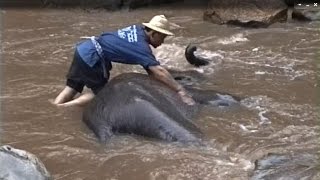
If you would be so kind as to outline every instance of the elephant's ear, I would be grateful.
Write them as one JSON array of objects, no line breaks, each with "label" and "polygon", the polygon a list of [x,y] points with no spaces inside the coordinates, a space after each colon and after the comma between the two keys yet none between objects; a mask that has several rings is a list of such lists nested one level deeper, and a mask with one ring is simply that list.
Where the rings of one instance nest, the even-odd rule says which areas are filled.
[{"label": "elephant's ear", "polygon": [[185,57],[188,62],[192,65],[196,66],[196,67],[208,65],[209,64],[208,59],[206,59],[202,57],[198,57],[194,55],[194,53],[197,49],[198,48],[194,45],[190,44],[186,47],[185,52]]}]

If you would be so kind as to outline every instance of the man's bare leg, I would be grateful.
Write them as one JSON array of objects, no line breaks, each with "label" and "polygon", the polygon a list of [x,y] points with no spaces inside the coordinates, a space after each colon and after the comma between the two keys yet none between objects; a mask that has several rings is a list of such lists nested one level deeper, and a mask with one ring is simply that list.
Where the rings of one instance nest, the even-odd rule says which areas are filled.
[{"label": "man's bare leg", "polygon": [[67,85],[64,89],[56,98],[52,103],[53,104],[59,107],[79,106],[83,106],[90,102],[93,99],[95,95],[93,93],[89,92],[85,93],[81,95],[77,98],[73,99],[73,98],[78,92],[72,88],[68,86]]},{"label": "man's bare leg", "polygon": [[93,93],[89,92],[83,94],[77,98],[67,102],[63,103],[57,104],[58,107],[62,107],[79,106],[84,106],[90,102],[95,96]]},{"label": "man's bare leg", "polygon": [[77,93],[77,91],[72,88],[68,86],[66,86],[63,90],[56,98],[53,102],[53,104],[57,105],[62,104],[69,101],[73,99],[73,98]]}]

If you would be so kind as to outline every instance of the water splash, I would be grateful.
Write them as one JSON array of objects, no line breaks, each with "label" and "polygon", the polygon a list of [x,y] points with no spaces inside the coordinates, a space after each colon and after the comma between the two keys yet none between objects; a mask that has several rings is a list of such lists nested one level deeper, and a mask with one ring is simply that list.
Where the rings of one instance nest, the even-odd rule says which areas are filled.
[{"label": "water splash", "polygon": [[230,37],[219,39],[215,42],[219,44],[228,45],[233,44],[241,42],[246,42],[250,40],[246,37],[245,38],[245,34],[241,33],[237,33],[239,34],[235,34]]},{"label": "water splash", "polygon": [[224,56],[219,52],[215,52],[198,48],[196,52],[195,53],[196,56],[199,56],[205,58],[209,60],[209,65],[207,66],[198,67],[194,67],[188,63],[187,62],[184,55],[186,46],[179,45],[174,43],[170,44],[164,44],[156,49],[153,49],[155,56],[161,63],[163,65],[171,69],[176,69],[184,71],[185,70],[193,70],[197,71],[201,73],[210,74],[214,73],[215,68],[223,63],[223,60]]}]

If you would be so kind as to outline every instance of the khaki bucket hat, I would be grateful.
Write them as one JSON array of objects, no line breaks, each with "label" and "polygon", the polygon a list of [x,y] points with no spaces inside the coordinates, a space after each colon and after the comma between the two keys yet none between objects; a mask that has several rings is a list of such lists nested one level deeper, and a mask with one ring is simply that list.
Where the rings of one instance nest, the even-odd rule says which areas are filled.
[{"label": "khaki bucket hat", "polygon": [[167,35],[171,36],[175,35],[173,33],[169,31],[169,22],[164,15],[158,15],[154,16],[148,23],[141,23],[145,26],[151,29],[156,31]]}]

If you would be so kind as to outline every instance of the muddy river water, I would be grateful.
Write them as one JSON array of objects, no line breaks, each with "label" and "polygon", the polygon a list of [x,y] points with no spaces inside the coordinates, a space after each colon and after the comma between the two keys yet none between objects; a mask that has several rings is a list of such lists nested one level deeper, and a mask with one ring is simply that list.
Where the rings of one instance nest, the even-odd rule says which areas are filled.
[{"label": "muddy river water", "polygon": [[[255,174],[257,167],[256,161],[270,154],[290,156],[288,164],[281,167],[290,179],[318,179],[320,175],[317,171],[318,157],[320,145],[319,136],[319,111],[317,91],[319,92],[319,53],[320,41],[319,22],[300,23],[294,22],[275,24],[266,29],[249,29],[216,25],[202,21],[202,9],[178,9],[166,8],[139,9],[131,12],[110,12],[99,10],[63,9],[1,9],[1,144],[7,144],[32,152],[42,160],[54,178],[61,180],[144,179],[158,180],[163,179],[201,179],[214,180],[264,178]],[[81,121],[82,108],[59,109],[49,103],[64,87],[66,74],[72,59],[74,45],[80,41],[80,37],[95,35],[129,25],[146,21],[156,14],[165,14],[172,23],[173,30],[176,35],[167,39],[163,45],[153,51],[165,67],[180,70],[193,70],[203,73],[209,80],[194,85],[202,89],[213,89],[233,94],[242,97],[241,108],[236,110],[215,110],[204,108],[196,119],[196,123],[204,133],[206,146],[201,147],[162,142],[135,136],[116,136],[106,144],[99,144],[95,136]],[[198,68],[193,67],[184,60],[184,49],[188,43],[194,43],[199,47],[198,54],[211,59],[209,66]],[[114,64],[112,76],[127,72],[145,72],[140,66],[133,66]],[[299,157],[300,161],[293,158]]]}]

